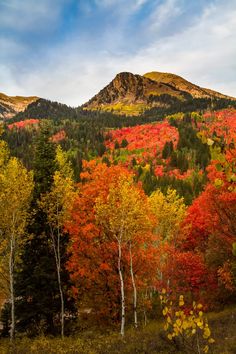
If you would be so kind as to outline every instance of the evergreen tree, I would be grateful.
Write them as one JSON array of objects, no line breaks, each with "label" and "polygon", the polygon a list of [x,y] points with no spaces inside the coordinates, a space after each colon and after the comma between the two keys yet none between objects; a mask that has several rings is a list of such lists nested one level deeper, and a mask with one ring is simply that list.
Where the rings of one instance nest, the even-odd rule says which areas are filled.
[{"label": "evergreen tree", "polygon": [[24,248],[22,256],[22,266],[16,277],[16,295],[18,299],[16,306],[17,326],[19,331],[27,332],[32,335],[36,335],[40,332],[47,333],[55,333],[54,316],[60,312],[60,300],[58,296],[58,288],[55,264],[47,222],[46,215],[40,208],[38,203],[40,196],[50,190],[53,180],[53,176],[56,170],[55,158],[56,154],[54,143],[50,142],[50,130],[48,126],[43,126],[37,143],[34,164],[34,180],[35,184],[34,195],[31,208],[33,209],[32,221],[28,228],[28,232],[29,236]]},{"label": "evergreen tree", "polygon": [[115,149],[119,149],[120,147],[120,146],[117,140],[116,139],[114,147]]},{"label": "evergreen tree", "polygon": [[162,153],[162,158],[165,159],[166,159],[171,156],[171,155],[173,151],[173,143],[174,142],[170,141],[171,142],[167,141],[164,146]]},{"label": "evergreen tree", "polygon": [[121,143],[120,147],[123,148],[127,147],[128,143],[129,142],[125,139],[123,139]]}]

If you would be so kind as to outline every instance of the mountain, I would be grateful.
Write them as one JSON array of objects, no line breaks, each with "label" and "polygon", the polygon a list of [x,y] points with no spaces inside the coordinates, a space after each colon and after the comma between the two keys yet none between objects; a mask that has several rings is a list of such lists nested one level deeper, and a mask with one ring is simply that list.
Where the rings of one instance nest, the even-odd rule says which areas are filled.
[{"label": "mountain", "polygon": [[12,118],[15,121],[32,118],[65,119],[77,119],[83,117],[95,117],[104,118],[104,114],[111,116],[115,119],[117,114],[125,116],[139,116],[145,118],[145,120],[178,112],[189,112],[197,110],[204,110],[210,107],[214,109],[221,109],[230,106],[236,107],[236,98],[231,97],[212,90],[200,87],[192,83],[177,75],[168,73],[150,72],[142,76],[133,74],[128,72],[123,72],[118,74],[108,85],[81,107],[73,108],[63,104],[40,98],[33,96],[32,97],[10,96],[0,93],[0,119],[4,120]]},{"label": "mountain", "polygon": [[195,100],[219,100],[236,101],[235,98],[219,93],[209,89],[203,88],[189,82],[183,78],[177,75],[167,73],[153,72],[147,73],[143,76],[125,72],[123,72],[116,75],[116,77],[104,88],[96,95],[82,106],[84,110],[92,110],[111,111],[117,114],[138,115],[152,108],[169,108],[174,105],[189,102]]},{"label": "mountain", "polygon": [[29,104],[38,100],[39,98],[35,96],[28,97],[16,96],[8,96],[2,93],[0,93],[0,119],[9,119],[16,115],[19,112],[23,111],[27,108]]}]

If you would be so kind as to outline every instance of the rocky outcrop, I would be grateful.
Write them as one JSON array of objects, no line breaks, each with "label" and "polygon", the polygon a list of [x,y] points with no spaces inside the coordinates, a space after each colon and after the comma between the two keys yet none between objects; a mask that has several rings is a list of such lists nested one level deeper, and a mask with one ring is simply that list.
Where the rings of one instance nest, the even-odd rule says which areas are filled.
[{"label": "rocky outcrop", "polygon": [[16,96],[8,96],[2,93],[0,93],[0,119],[9,119],[16,115],[18,113],[23,111],[27,108],[29,104],[38,100],[39,98],[35,96],[28,97]]}]

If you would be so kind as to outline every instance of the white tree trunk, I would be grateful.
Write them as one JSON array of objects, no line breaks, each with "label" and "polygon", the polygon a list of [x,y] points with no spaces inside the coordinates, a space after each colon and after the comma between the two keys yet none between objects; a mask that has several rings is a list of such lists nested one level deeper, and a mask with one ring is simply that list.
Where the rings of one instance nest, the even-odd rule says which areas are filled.
[{"label": "white tree trunk", "polygon": [[121,259],[122,253],[121,246],[121,242],[122,241],[118,240],[118,247],[119,251],[118,262],[118,268],[120,280],[121,296],[121,332],[120,332],[122,336],[124,336],[125,320],[125,302],[124,285],[123,276],[121,268]]},{"label": "white tree trunk", "polygon": [[61,336],[63,339],[64,335],[64,297],[62,287],[61,280],[60,269],[61,268],[57,267],[57,271],[58,283],[59,290],[61,303]]},{"label": "white tree trunk", "polygon": [[51,235],[53,246],[55,258],[57,273],[57,278],[59,291],[61,304],[61,336],[63,339],[64,335],[64,316],[65,318],[64,309],[64,298],[61,280],[61,263],[60,244],[60,240],[61,238],[60,229],[58,225],[57,230],[57,239],[56,241],[52,227],[51,230]]},{"label": "white tree trunk", "polygon": [[10,336],[10,340],[13,341],[14,340],[15,332],[15,308],[14,289],[14,260],[15,242],[15,238],[14,234],[11,235],[10,244],[10,251],[9,264],[9,268],[10,288],[10,293],[11,313],[11,323]]},{"label": "white tree trunk", "polygon": [[138,327],[137,314],[137,291],[136,287],[135,280],[133,272],[133,267],[132,250],[132,246],[130,241],[130,248],[129,246],[130,256],[130,270],[132,282],[133,288],[133,301],[134,319],[134,325],[136,329]]},{"label": "white tree trunk", "polygon": [[58,283],[60,295],[61,303],[61,333],[62,339],[64,336],[64,299],[62,287],[61,280],[61,263],[60,246],[60,232],[59,227],[58,227],[57,252],[57,269]]}]

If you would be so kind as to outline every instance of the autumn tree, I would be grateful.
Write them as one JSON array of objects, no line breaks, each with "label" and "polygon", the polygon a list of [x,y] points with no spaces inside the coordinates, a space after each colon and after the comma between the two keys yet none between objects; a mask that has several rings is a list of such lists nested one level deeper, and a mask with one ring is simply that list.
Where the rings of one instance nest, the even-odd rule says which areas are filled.
[{"label": "autumn tree", "polygon": [[136,329],[138,325],[137,318],[137,292],[133,267],[133,252],[137,246],[137,234],[147,232],[150,228],[151,224],[148,215],[147,201],[142,191],[133,185],[132,176],[128,178],[121,176],[115,185],[110,185],[109,193],[105,201],[100,198],[96,200],[95,211],[98,224],[102,226],[102,229],[106,237],[110,237],[115,240],[116,240],[118,249],[118,257],[117,264],[120,280],[121,304],[121,335],[124,335],[125,317],[125,291],[124,278],[122,270],[122,250],[127,246],[129,250],[130,260],[130,271],[133,289],[134,313],[134,322]]},{"label": "autumn tree", "polygon": [[15,281],[15,269],[19,254],[20,247],[23,243],[24,234],[27,221],[28,212],[33,186],[33,175],[27,171],[19,161],[15,158],[11,158],[6,162],[7,151],[3,145],[2,147],[0,161],[0,238],[1,256],[8,260],[9,296],[10,294],[11,316],[11,322],[10,337],[12,341],[15,334],[15,289],[14,285]]},{"label": "autumn tree", "polygon": [[153,212],[156,217],[156,221],[155,232],[160,235],[162,240],[165,241],[174,243],[176,245],[178,236],[180,231],[180,226],[185,216],[186,212],[186,207],[184,203],[184,199],[178,196],[176,190],[168,188],[166,195],[165,195],[159,190],[154,191],[149,199],[151,206]]},{"label": "autumn tree", "polygon": [[160,246],[161,252],[159,269],[158,270],[160,286],[164,286],[170,289],[176,283],[175,274],[175,265],[178,265],[174,262],[181,251],[178,247],[181,243],[181,223],[182,223],[186,213],[186,208],[183,197],[179,197],[176,190],[168,188],[166,195],[163,194],[160,190],[156,190],[149,198],[151,208],[155,216],[155,222],[154,233],[160,237]]},{"label": "autumn tree", "polygon": [[70,240],[68,250],[70,257],[68,263],[68,269],[70,273],[71,279],[74,284],[73,289],[74,297],[80,299],[80,306],[93,307],[98,315],[98,317],[100,313],[103,318],[109,314],[111,320],[117,318],[117,297],[119,294],[116,290],[118,286],[116,276],[117,271],[117,266],[113,264],[116,251],[115,243],[101,236],[100,230],[96,222],[94,208],[96,200],[99,197],[108,195],[109,188],[110,184],[115,182],[121,173],[129,173],[119,166],[113,166],[109,168],[106,164],[98,164],[94,161],[87,162],[83,160],[83,171],[80,176],[82,181],[78,186],[77,196],[75,199],[69,220],[64,224],[70,236]]},{"label": "autumn tree", "polygon": [[[205,284],[207,291],[209,302],[213,303],[220,300],[226,301],[235,290],[233,283],[233,267],[234,261],[232,253],[232,246],[235,241],[236,230],[235,225],[236,201],[236,193],[235,160],[236,150],[228,147],[224,153],[217,147],[211,148],[213,161],[207,169],[208,175],[208,183],[205,189],[202,193],[193,203],[188,209],[186,217],[183,225],[182,232],[185,233],[185,240],[182,246],[186,251],[191,251],[200,255],[204,261],[206,268],[207,266],[208,279]],[[210,145],[214,142],[210,140]]]},{"label": "autumn tree", "polygon": [[[117,188],[118,184],[121,179],[125,182],[126,193],[129,185],[130,191],[136,191],[132,201],[141,197],[144,206],[146,203],[146,198],[141,191],[137,192],[138,188],[133,186],[129,171],[119,165],[109,167],[105,164],[94,161],[88,162],[84,161],[81,182],[78,186],[78,192],[71,210],[69,219],[65,225],[70,237],[68,251],[70,255],[68,266],[73,284],[73,292],[80,308],[91,308],[98,320],[116,322],[120,317],[121,291],[121,282],[118,270],[118,261],[119,249],[116,237],[120,234],[114,235],[109,229],[110,222],[117,215],[112,216],[111,212],[114,205],[110,206],[110,211],[105,220],[106,224],[102,224],[100,217],[96,216],[96,207],[100,210],[99,215],[103,214],[102,210],[109,207],[109,192],[114,203],[119,194]],[[136,226],[132,223],[129,230],[123,215],[124,229],[122,237],[121,252],[122,264],[120,264],[122,275],[125,279],[124,290],[126,294],[126,311],[133,305],[133,295],[135,291],[131,280],[131,257],[134,279],[136,288],[142,290],[151,283],[156,274],[156,258],[152,235],[146,231],[134,234]],[[136,208],[134,213],[131,207],[127,215],[140,215],[139,220],[143,220],[146,216],[138,213]],[[123,196],[124,201],[128,204],[128,196]],[[120,205],[118,212],[120,218],[122,210]],[[118,229],[118,217],[115,225]],[[131,255],[129,247],[131,244]],[[145,210],[141,207],[140,211]]]}]

